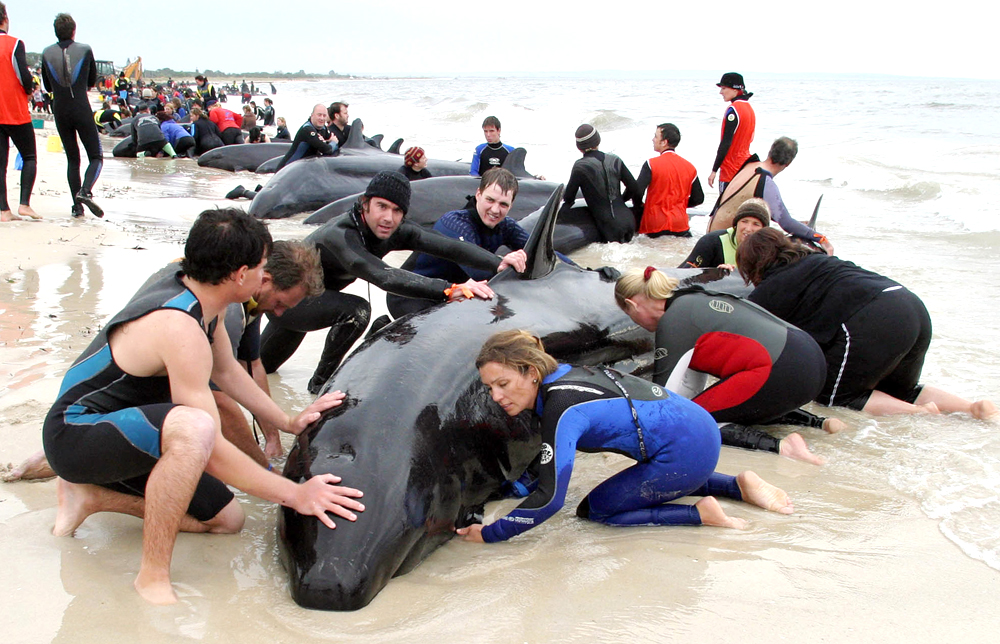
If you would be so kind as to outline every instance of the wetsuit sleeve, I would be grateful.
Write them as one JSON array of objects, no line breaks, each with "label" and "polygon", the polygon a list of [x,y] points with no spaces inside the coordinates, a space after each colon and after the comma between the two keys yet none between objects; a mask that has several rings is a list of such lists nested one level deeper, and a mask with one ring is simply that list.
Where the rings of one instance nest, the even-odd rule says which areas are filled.
[{"label": "wetsuit sleeve", "polygon": [[648,188],[651,181],[651,170],[648,160],[642,167],[639,176],[636,181],[636,188],[638,197],[640,200],[644,197],[645,193]]},{"label": "wetsuit sleeve", "polygon": [[[465,273],[476,280],[488,279],[494,275],[501,261],[500,257],[474,244],[457,239],[461,234],[453,229],[442,226],[440,233],[436,230],[428,231],[414,224],[411,243],[412,249],[443,259],[451,260],[460,266]],[[451,285],[446,284],[444,289]]]},{"label": "wetsuit sleeve", "polygon": [[[633,205],[641,202],[646,188],[640,188],[639,184],[623,161],[619,159],[621,183],[626,187],[622,197],[623,201],[632,201]],[[647,163],[644,168],[648,167]]]},{"label": "wetsuit sleeve", "polygon": [[357,231],[349,231],[344,235],[343,243],[325,247],[330,252],[336,254],[341,265],[350,275],[364,280],[390,293],[406,297],[421,298],[442,301],[446,299],[443,291],[451,285],[444,280],[422,276],[406,270],[391,267],[365,248],[360,235]]},{"label": "wetsuit sleeve", "polygon": [[517,222],[509,217],[502,221],[504,245],[513,250],[520,250],[524,248],[529,238],[529,233]]},{"label": "wetsuit sleeve", "polygon": [[260,358],[260,332],[261,320],[264,316],[259,316],[249,323],[244,330],[239,342],[236,353],[237,359],[248,362],[252,362]]},{"label": "wetsuit sleeve", "polygon": [[553,453],[547,463],[542,457],[539,467],[537,488],[515,510],[482,529],[483,541],[490,543],[507,540],[545,521],[561,508],[564,503],[575,459],[576,445],[580,436],[590,428],[590,421],[585,415],[576,409],[571,408],[561,412],[543,414],[542,424],[543,450],[549,445]]},{"label": "wetsuit sleeve", "polygon": [[317,134],[316,135],[304,137],[304,140],[310,147],[316,150],[321,155],[332,155],[335,149],[329,142],[325,141]]},{"label": "wetsuit sleeve", "polygon": [[479,176],[479,172],[481,151],[484,147],[481,145],[476,147],[470,166],[470,176]]},{"label": "wetsuit sleeve", "polygon": [[818,241],[821,236],[808,226],[794,219],[790,214],[784,204],[777,186],[771,177],[765,176],[765,183],[763,191],[763,198],[770,208],[772,220],[778,224],[784,231],[794,237],[810,241]]},{"label": "wetsuit sleeve", "polygon": [[[739,115],[731,104],[724,113],[724,121],[725,125],[715,161],[713,165],[713,172],[718,171],[730,148],[734,135],[739,124]],[[729,118],[732,114],[732,119]]]},{"label": "wetsuit sleeve", "polygon": [[687,206],[689,208],[701,205],[704,201],[704,194],[699,177],[696,176],[691,187],[691,192]]},{"label": "wetsuit sleeve", "polygon": [[[655,350],[653,382],[659,385],[664,386],[684,353],[694,347],[694,342],[699,334],[694,332],[695,338],[691,338],[692,326],[686,315],[678,314],[673,305],[668,307],[658,324],[655,339]],[[674,314],[670,313],[674,308]]]},{"label": "wetsuit sleeve", "polygon": [[92,49],[88,48],[87,56],[88,60],[87,64],[88,66],[88,76],[87,87],[92,88],[97,85],[98,73],[96,62]]},{"label": "wetsuit sleeve", "polygon": [[564,191],[563,200],[567,206],[572,206],[576,199],[581,185],[581,173],[577,169],[577,165],[575,162]]},{"label": "wetsuit sleeve", "polygon": [[[51,92],[55,84],[49,73],[47,64],[43,61],[41,68],[42,76],[42,84],[46,92]],[[22,76],[22,84],[26,87],[25,91],[30,96],[32,93],[32,81],[29,73],[26,84]]]},{"label": "wetsuit sleeve", "polygon": [[722,245],[718,236],[709,233],[700,237],[689,255],[677,268],[708,268],[718,266],[724,262],[724,257]]},{"label": "wetsuit sleeve", "polygon": [[[24,42],[19,40],[15,48],[13,57],[15,68],[18,72],[22,87],[25,93],[30,96],[33,92],[33,86],[32,75],[26,61],[26,52]],[[44,64],[42,65],[43,79],[47,91],[52,91],[49,89],[50,81],[46,81],[46,72]]]}]

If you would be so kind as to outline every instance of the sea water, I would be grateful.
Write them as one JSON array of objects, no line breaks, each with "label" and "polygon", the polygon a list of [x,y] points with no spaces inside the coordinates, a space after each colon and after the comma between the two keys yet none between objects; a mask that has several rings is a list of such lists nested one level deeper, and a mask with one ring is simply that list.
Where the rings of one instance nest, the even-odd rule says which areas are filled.
[{"label": "sea water", "polygon": [[[809,79],[777,75],[747,76],[758,125],[751,150],[764,158],[773,139],[784,135],[799,141],[799,156],[776,180],[792,216],[806,220],[822,195],[818,227],[835,245],[838,256],[898,280],[922,297],[933,317],[934,339],[925,364],[923,381],[972,399],[987,398],[1000,402],[1000,297],[1000,123],[993,108],[997,81],[879,77],[828,77]],[[575,159],[574,130],[581,123],[595,124],[602,136],[601,150],[618,154],[635,175],[652,154],[651,142],[656,124],[674,122],[683,136],[677,152],[696,165],[707,196],[705,205],[693,210],[692,229],[699,236],[718,191],[706,185],[718,144],[724,105],[713,76],[685,73],[673,75],[371,79],[279,83],[273,100],[293,132],[317,102],[347,101],[351,119],[362,118],[366,135],[383,134],[386,149],[397,138],[424,148],[431,158],[469,161],[474,147],[482,142],[481,121],[491,114],[501,119],[503,142],[527,149],[526,169],[551,181],[565,182]],[[871,419],[860,414],[847,416],[854,429],[849,442],[815,446],[831,460],[826,467],[864,478],[881,477],[901,493],[917,498],[927,516],[940,521],[941,531],[969,555],[1000,570],[1000,442],[996,426],[960,416]],[[594,246],[578,254],[589,265],[610,264],[620,268],[678,265],[694,241],[639,239],[629,245]]]}]

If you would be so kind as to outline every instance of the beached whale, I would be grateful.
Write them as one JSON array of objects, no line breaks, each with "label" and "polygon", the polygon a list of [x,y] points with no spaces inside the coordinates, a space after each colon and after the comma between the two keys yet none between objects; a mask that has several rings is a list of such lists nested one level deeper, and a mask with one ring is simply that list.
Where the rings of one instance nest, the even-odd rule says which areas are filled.
[{"label": "beached whale", "polygon": [[[465,208],[468,200],[475,195],[481,181],[480,177],[469,176],[466,172],[465,176],[436,176],[411,182],[411,197],[406,219],[431,227],[440,216],[449,211]],[[558,185],[553,182],[532,180],[519,182],[518,193],[507,216],[518,221],[541,208]],[[364,188],[357,192],[343,197],[317,210],[304,220],[305,224],[322,224],[349,210],[363,192]]]},{"label": "beached whale", "polygon": [[[528,244],[528,268],[523,275],[507,270],[489,282],[497,295],[493,301],[473,300],[444,304],[394,321],[372,337],[344,362],[324,388],[346,392],[345,404],[331,411],[300,435],[289,455],[283,475],[296,482],[327,471],[342,477],[344,484],[364,490],[366,509],[354,523],[337,519],[337,529],[329,530],[314,518],[281,508],[279,529],[282,559],[290,575],[292,597],[303,607],[328,610],[355,610],[368,604],[393,576],[408,572],[453,535],[453,529],[468,522],[484,501],[498,497],[502,482],[517,478],[538,452],[541,437],[524,415],[511,420],[490,398],[475,369],[474,359],[485,339],[504,329],[527,328],[542,337],[548,350],[560,360],[580,364],[609,364],[633,373],[651,367],[652,334],[638,327],[614,305],[612,277],[603,272],[584,270],[556,260],[552,244],[561,188],[552,195]],[[677,272],[704,280],[720,274],[715,270],[690,270]]]},{"label": "beached whale", "polygon": [[274,158],[282,158],[291,146],[291,141],[263,143],[252,144],[248,143],[224,146],[207,151],[198,158],[198,165],[202,167],[208,167],[236,172],[245,170],[254,171],[264,162]]},{"label": "beached whale", "polygon": [[[397,139],[389,151],[382,150],[380,145],[384,135],[378,134],[370,139],[374,146],[365,137],[363,133],[363,122],[359,119],[354,119],[347,140],[339,147],[337,156],[391,156],[394,164],[393,169],[397,169],[402,163],[398,156],[398,148],[402,143],[402,139]],[[262,162],[254,171],[259,174],[268,174],[275,173],[283,155]]]}]

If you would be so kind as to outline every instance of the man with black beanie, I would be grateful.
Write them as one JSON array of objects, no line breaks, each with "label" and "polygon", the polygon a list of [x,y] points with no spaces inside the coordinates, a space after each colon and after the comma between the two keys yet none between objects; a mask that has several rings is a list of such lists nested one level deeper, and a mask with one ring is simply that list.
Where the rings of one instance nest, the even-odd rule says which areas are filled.
[{"label": "man with black beanie", "polygon": [[492,299],[493,292],[484,282],[470,279],[462,284],[453,284],[441,279],[427,277],[387,265],[382,258],[392,250],[418,251],[495,273],[508,265],[498,256],[472,244],[438,235],[404,219],[410,200],[410,183],[404,176],[395,171],[384,171],[375,175],[351,211],[329,221],[307,237],[304,242],[316,245],[320,253],[326,291],[320,296],[307,299],[278,317],[268,316],[268,325],[261,336],[261,360],[267,373],[275,372],[296,350],[307,332],[330,327],[319,363],[308,385],[309,393],[318,393],[336,369],[347,352],[368,326],[372,307],[365,298],[340,292],[359,277],[389,293],[444,302],[471,298]]}]

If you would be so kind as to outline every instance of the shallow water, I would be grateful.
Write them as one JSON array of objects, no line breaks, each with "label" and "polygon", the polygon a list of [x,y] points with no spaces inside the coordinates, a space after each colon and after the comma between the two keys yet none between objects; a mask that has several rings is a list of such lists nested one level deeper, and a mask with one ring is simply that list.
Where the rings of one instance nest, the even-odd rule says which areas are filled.
[{"label": "shallow water", "polygon": [[[291,602],[276,550],[275,506],[243,496],[248,528],[236,536],[181,535],[172,566],[182,603],[171,609],[145,607],[130,587],[138,566],[142,524],[132,518],[100,515],[88,519],[72,540],[50,537],[55,495],[52,483],[0,486],[0,542],[10,555],[0,577],[0,615],[13,642],[59,642],[212,640],[394,642],[449,637],[501,642],[733,640],[772,642],[782,634],[816,640],[987,641],[983,594],[998,590],[1000,557],[1000,445],[995,426],[957,416],[878,419],[837,409],[852,430],[833,436],[804,432],[814,450],[829,460],[822,468],[756,453],[725,449],[719,470],[730,473],[751,467],[792,494],[797,513],[789,518],[730,503],[726,510],[752,521],[746,532],[711,529],[608,528],[578,521],[571,510],[589,489],[627,463],[617,457],[581,456],[565,511],[509,544],[488,548],[451,541],[408,575],[392,581],[368,608],[348,614],[305,611]],[[995,214],[1000,166],[996,126],[981,117],[990,93],[960,81],[844,81],[831,88],[779,77],[755,83],[759,152],[779,133],[798,137],[801,155],[778,181],[793,214],[804,217],[823,193],[820,227],[834,242],[840,256],[899,280],[923,298],[934,320],[935,334],[923,380],[968,397],[1000,399],[1000,364],[991,340],[1000,336],[995,303],[1000,295],[1000,231]],[[431,81],[349,81],[279,85],[278,110],[346,97],[372,130],[416,140],[435,158],[469,158],[485,114],[499,113],[512,143],[529,146],[528,168],[563,181],[574,158],[570,135],[579,121],[598,120],[605,143],[638,172],[655,124],[670,119],[683,128],[681,152],[696,162],[704,179],[717,138],[722,102],[702,81],[646,83],[606,80],[447,79]],[[109,217],[86,225],[117,225],[138,235],[138,248],[101,247],[66,264],[16,272],[0,282],[2,370],[0,394],[14,401],[31,385],[56,389],[62,372],[100,326],[152,272],[177,255],[189,222],[237,183],[255,184],[257,176],[202,169],[187,161],[107,160],[103,176],[128,188],[103,193]],[[585,266],[674,266],[686,255],[692,241],[639,239],[631,244],[589,247],[573,257]],[[272,394],[285,409],[299,409],[311,400],[304,390],[323,337],[315,333],[272,381]],[[28,400],[9,406],[0,422],[0,442],[32,441],[46,405]],[[301,238],[311,230],[294,219],[271,223],[276,238]],[[909,100],[917,86],[925,93],[917,105]],[[691,227],[700,233],[705,218],[696,216]],[[951,619],[935,619],[947,602]]]}]

